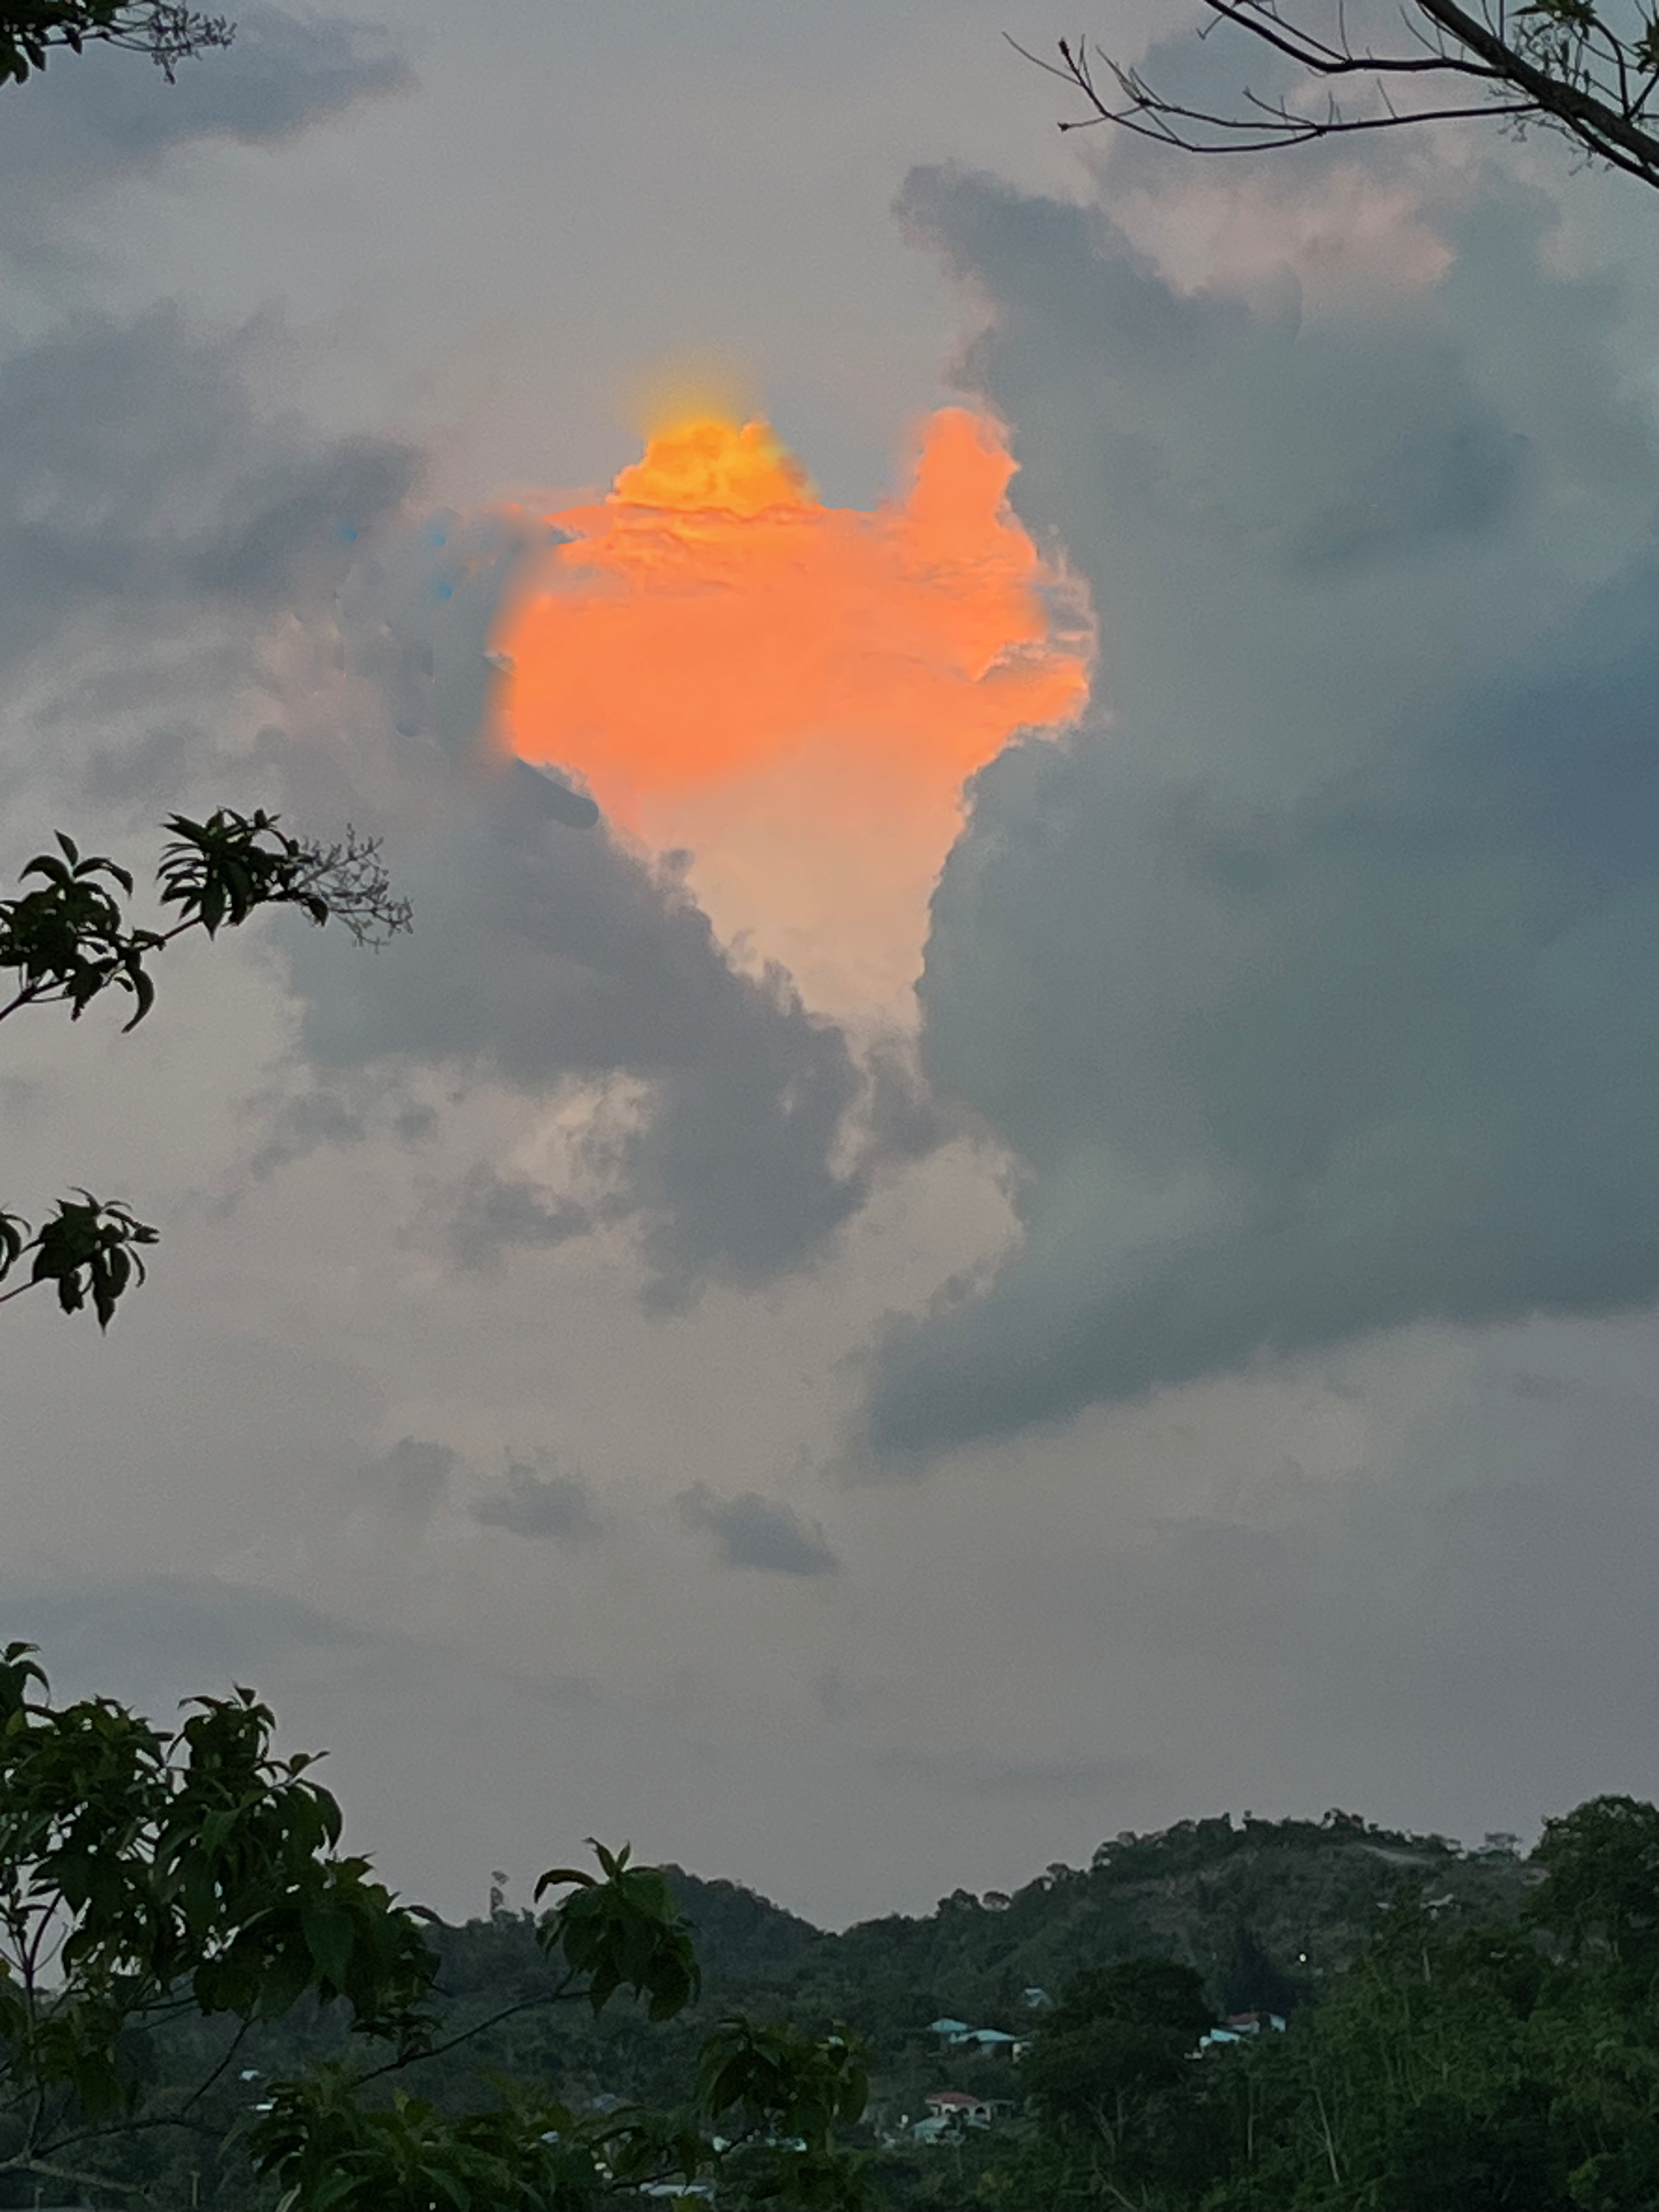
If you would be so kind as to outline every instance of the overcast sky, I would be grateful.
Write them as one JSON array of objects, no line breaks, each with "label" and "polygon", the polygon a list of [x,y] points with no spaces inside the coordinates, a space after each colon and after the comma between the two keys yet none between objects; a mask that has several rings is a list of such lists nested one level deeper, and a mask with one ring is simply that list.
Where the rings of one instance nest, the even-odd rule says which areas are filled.
[{"label": "overcast sky", "polygon": [[[234,46],[164,82],[139,59],[95,53],[0,94],[0,732],[10,868],[53,826],[142,859],[169,810],[266,803],[302,829],[379,832],[417,927],[380,957],[281,923],[168,955],[156,1013],[131,1038],[106,1014],[9,1023],[1,1086],[11,1206],[85,1183],[164,1226],[151,1277],[107,1335],[21,1300],[0,1325],[5,1634],[38,1640],[59,1685],[149,1704],[252,1680],[297,1745],[325,1746],[355,1839],[400,1890],[459,1918],[599,1836],[753,1886],[829,1923],[1020,1881],[1115,1832],[1224,1810],[1365,1816],[1478,1840],[1608,1790],[1656,1796],[1653,1301],[1659,1297],[1657,268],[1644,191],[1477,129],[1212,167],[1054,131],[1065,100],[1006,46],[1077,31],[1047,0],[393,0],[376,27],[248,1]],[[483,744],[492,623],[517,556],[508,504],[590,497],[635,456],[649,392],[690,367],[770,416],[832,505],[867,507],[894,490],[927,411],[966,403],[1006,426],[1018,515],[1097,634],[1092,703],[1072,729],[1020,737],[978,775],[940,879],[914,1002],[866,1018],[763,973],[697,907],[695,881],[617,833],[571,829]],[[1259,52],[1185,37],[1199,9],[1096,0],[1102,40],[1196,91],[1271,82]]]}]

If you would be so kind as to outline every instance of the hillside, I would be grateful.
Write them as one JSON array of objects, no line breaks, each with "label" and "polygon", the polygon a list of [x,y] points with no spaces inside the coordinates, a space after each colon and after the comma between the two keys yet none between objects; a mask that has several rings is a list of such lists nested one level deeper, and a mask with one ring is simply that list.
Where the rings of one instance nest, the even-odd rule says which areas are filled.
[{"label": "hillside", "polygon": [[1528,1874],[1508,1839],[1470,1853],[1441,1836],[1421,1837],[1369,1826],[1356,1816],[1334,1812],[1320,1822],[1206,1820],[1101,1844],[1086,1869],[1054,1864],[1012,1895],[954,1891],[927,1917],[887,1916],[835,1934],[821,1933],[747,1891],[671,1870],[683,1907],[696,1926],[711,1986],[761,1985],[790,2004],[838,2012],[873,2031],[907,2035],[941,2014],[1014,2027],[1030,1987],[1054,1990],[1079,1969],[1154,1952],[1196,1967],[1219,2010],[1289,2009],[1327,1973],[1341,1970],[1361,1945],[1380,1905],[1404,1883],[1449,1901],[1443,1909],[1506,1920],[1518,1909]]},{"label": "hillside", "polygon": [[[656,2028],[622,2007],[603,2021],[530,2011],[480,2037],[466,2061],[481,2075],[498,2067],[558,2078],[573,2095],[672,2096],[698,2034],[720,2014],[742,2009],[820,2030],[838,2021],[856,2028],[873,2045],[877,2104],[910,2109],[945,2063],[929,2023],[944,2015],[1018,2034],[1034,2019],[1028,1990],[1056,1995],[1079,1971],[1150,1953],[1176,1959],[1198,1971],[1218,2014],[1257,2008],[1290,2014],[1360,1950],[1382,1905],[1404,1887],[1435,1903],[1449,1919],[1512,1920],[1527,1888],[1528,1869],[1510,1846],[1467,1851],[1447,1839],[1382,1829],[1336,1812],[1319,1822],[1205,1820],[1102,1844],[1085,1869],[1054,1864],[1012,1895],[951,1893],[928,1916],[886,1916],[836,1934],[819,1930],[740,1885],[668,1869],[681,1906],[695,1926],[705,1975],[702,2001],[680,2020]],[[546,1985],[527,1915],[433,1929],[446,1965],[440,1986],[458,2018],[477,2017]],[[951,2084],[990,2095],[1007,2090],[1007,2059],[951,2053]]]},{"label": "hillside", "polygon": [[1449,1839],[1382,1829],[1335,1812],[1319,1822],[1205,1820],[1102,1844],[1085,1869],[1054,1864],[1011,1896],[953,1892],[927,1917],[889,1916],[834,1934],[817,1932],[750,1893],[674,1872],[677,1892],[697,1929],[708,1973],[704,2010],[744,2006],[818,2028],[842,2020],[874,2045],[873,2094],[878,2109],[915,2111],[928,2089],[949,2085],[986,2095],[1013,2094],[1007,2059],[951,2053],[947,2062],[928,2026],[940,2016],[1019,2033],[1033,2024],[1028,1990],[1055,1996],[1077,1972],[1152,1953],[1196,1968],[1218,2014],[1259,2008],[1288,2014],[1357,1955],[1384,1904],[1405,1887],[1436,1902],[1447,1919],[1512,1920],[1527,1890],[1528,1869],[1508,1840],[1469,1853]]},{"label": "hillside", "polygon": [[[1008,2056],[945,2048],[930,2025],[942,2016],[1015,2034],[1029,2033],[1048,2006],[1080,1971],[1155,1954],[1196,1969],[1216,2014],[1258,2008],[1291,2014],[1341,1975],[1402,1887],[1431,1906],[1437,1926],[1513,1921],[1532,1875],[1511,1846],[1467,1852],[1443,1838],[1398,1833],[1335,1813],[1320,1822],[1206,1820],[1103,1844],[1086,1869],[1054,1865],[1011,1896],[952,1892],[927,1916],[889,1916],[830,1934],[732,1882],[669,1868],[671,1885],[696,1930],[704,1981],[697,2003],[661,2025],[620,2000],[596,2018],[586,2003],[547,2004],[551,1978],[529,1914],[503,1912],[458,1927],[433,1923],[443,2039],[463,2033],[464,2042],[402,2075],[402,2087],[447,2111],[493,2100],[504,2076],[583,2107],[606,2099],[672,2106],[685,2094],[701,2038],[718,2018],[738,2011],[819,2032],[844,2022],[872,2046],[871,2123],[878,2133],[918,2116],[928,2094],[946,2088],[1019,2104],[1023,2074]],[[342,2051],[339,2014],[304,2008],[278,2021],[254,2026],[238,2046],[239,2080],[254,2086]],[[263,2092],[250,2085],[226,2105],[228,2161],[214,2186],[216,2204],[251,2208],[264,2201],[233,2146]],[[181,2029],[176,2059],[189,2073],[228,2051],[228,2027],[205,2021]],[[933,2167],[907,2152],[884,2183],[895,2202],[909,2203]],[[27,2201],[0,2181],[0,2206]]]}]

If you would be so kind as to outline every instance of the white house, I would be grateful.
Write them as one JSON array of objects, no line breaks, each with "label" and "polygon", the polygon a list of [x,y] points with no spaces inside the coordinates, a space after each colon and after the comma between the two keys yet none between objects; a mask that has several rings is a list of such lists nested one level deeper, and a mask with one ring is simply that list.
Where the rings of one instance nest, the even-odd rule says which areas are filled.
[{"label": "white house", "polygon": [[969,2093],[955,2090],[945,2090],[928,2094],[925,2100],[932,2116],[945,2122],[947,2126],[964,2126],[988,2129],[995,2117],[998,2101],[978,2097]]},{"label": "white house", "polygon": [[1251,2011],[1228,2016],[1226,2021],[1200,2038],[1199,2046],[1200,2051],[1214,2047],[1238,2043],[1259,2035],[1264,2029],[1281,2033],[1285,2032],[1286,2023],[1283,2017],[1269,2012]]}]

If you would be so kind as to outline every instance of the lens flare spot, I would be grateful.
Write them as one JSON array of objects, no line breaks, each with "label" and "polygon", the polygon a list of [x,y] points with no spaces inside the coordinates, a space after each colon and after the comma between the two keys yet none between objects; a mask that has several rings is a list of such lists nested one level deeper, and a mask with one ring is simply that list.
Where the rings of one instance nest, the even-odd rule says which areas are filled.
[{"label": "lens flare spot", "polygon": [[502,740],[522,758],[577,772],[612,822],[656,850],[690,850],[690,884],[721,934],[757,959],[780,959],[825,1010],[903,1013],[921,959],[931,888],[960,825],[963,782],[1018,730],[1064,726],[1085,702],[1094,626],[1079,587],[1041,556],[1006,502],[1014,465],[998,427],[962,409],[944,409],[923,425],[906,490],[872,511],[827,507],[769,424],[708,417],[661,428],[603,498],[548,515],[563,539],[538,556],[502,614],[493,641],[506,667],[498,711]]}]

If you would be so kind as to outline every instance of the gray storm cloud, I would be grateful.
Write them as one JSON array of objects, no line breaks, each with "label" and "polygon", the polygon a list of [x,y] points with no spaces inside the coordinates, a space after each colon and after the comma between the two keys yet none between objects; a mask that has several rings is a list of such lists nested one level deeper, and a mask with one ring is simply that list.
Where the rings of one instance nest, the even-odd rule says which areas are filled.
[{"label": "gray storm cloud", "polygon": [[[447,1249],[464,1270],[623,1218],[634,1223],[655,1304],[681,1306],[710,1278],[744,1287],[809,1264],[866,1194],[866,1169],[842,1158],[847,1118],[872,1088],[840,1029],[810,1015],[784,975],[736,969],[678,875],[611,842],[585,795],[488,755],[490,619],[534,520],[520,515],[429,516],[413,504],[422,456],[392,437],[331,436],[257,401],[275,321],[223,332],[167,304],[131,319],[82,313],[0,355],[0,664],[31,682],[0,775],[41,814],[70,787],[76,826],[154,821],[174,805],[275,805],[298,827],[331,833],[348,819],[386,838],[389,861],[419,909],[417,934],[377,962],[337,961],[333,946],[286,936],[305,1015],[301,1063],[280,1083],[251,1172],[267,1177],[320,1145],[362,1144],[370,1111],[430,1067],[550,1100],[571,1085],[630,1087],[629,1109],[587,1147],[592,1209],[487,1166],[460,1178]],[[156,105],[142,68],[112,89],[100,56],[31,87],[21,127],[83,149],[75,185],[142,170],[167,149],[211,137],[270,141],[404,78],[381,40],[252,7],[228,54],[207,57]],[[15,167],[49,216],[50,147],[24,149],[0,144],[0,184]],[[409,1101],[404,1120],[418,1135],[430,1133],[431,1107]]]},{"label": "gray storm cloud", "polygon": [[[562,1085],[627,1078],[641,1087],[629,1110],[586,1146],[586,1163],[605,1188],[602,1218],[635,1219],[658,1304],[682,1304],[706,1279],[750,1285],[809,1262],[863,1200],[868,1179],[836,1159],[843,1125],[862,1096],[862,1079],[843,1032],[811,1015],[781,974],[750,977],[734,969],[678,875],[525,806],[516,770],[458,777],[442,818],[425,836],[400,842],[398,874],[416,905],[416,934],[370,963],[343,957],[320,936],[295,943],[295,974],[306,1002],[306,1043],[323,1069],[344,1073],[377,1062],[471,1068],[526,1095],[555,1096]],[[516,1179],[473,1177],[461,1191],[451,1241],[461,1264],[476,1268],[509,1246],[552,1243],[586,1226],[577,1209]]]},{"label": "gray storm cloud", "polygon": [[31,262],[61,246],[58,230],[79,198],[117,175],[152,168],[173,148],[214,138],[269,147],[372,95],[403,90],[413,82],[407,64],[375,28],[285,11],[262,0],[236,8],[234,45],[179,69],[173,84],[125,54],[91,46],[78,59],[60,53],[23,97],[9,101],[0,146],[0,246]]},{"label": "gray storm cloud", "polygon": [[713,1535],[722,1563],[731,1567],[810,1577],[835,1573],[840,1564],[821,1527],[785,1503],[749,1491],[726,1499],[700,1483],[682,1494],[678,1502],[682,1517],[688,1527]]},{"label": "gray storm cloud", "polygon": [[[186,606],[198,616],[257,616],[343,570],[349,542],[399,507],[413,485],[418,459],[406,444],[380,437],[319,438],[291,422],[262,416],[247,388],[257,334],[206,332],[170,303],[130,320],[88,314],[0,357],[0,665],[41,650],[83,616],[149,624],[176,618]],[[178,765],[151,729],[136,765],[148,764],[161,785]],[[143,797],[144,779],[106,762],[105,776],[120,797]]]},{"label": "gray storm cloud", "polygon": [[559,1469],[546,1474],[525,1462],[510,1465],[504,1486],[472,1504],[471,1517],[483,1525],[501,1528],[517,1535],[574,1545],[594,1541],[604,1531],[589,1484],[578,1474]]},{"label": "gray storm cloud", "polygon": [[[314,706],[293,699],[293,719],[324,734],[282,756],[298,811],[398,823],[388,848],[418,917],[414,935],[367,962],[315,932],[291,933],[294,977],[305,1003],[304,1045],[329,1079],[384,1068],[465,1068],[527,1097],[554,1097],[570,1086],[633,1085],[627,1109],[585,1140],[582,1162],[598,1191],[590,1203],[481,1167],[458,1194],[448,1245],[462,1267],[486,1269],[509,1249],[551,1245],[601,1223],[632,1222],[648,1273],[647,1302],[677,1309],[710,1280],[747,1288],[811,1265],[865,1200],[876,1164],[939,1141],[931,1117],[903,1095],[902,1071],[878,1058],[866,1073],[840,1026],[813,1015],[781,969],[752,975],[734,965],[672,860],[658,863],[593,826],[592,803],[522,763],[500,759],[489,744],[494,613],[526,541],[543,526],[519,513],[405,520],[368,541],[338,593],[331,655],[356,686],[356,726],[344,743],[325,688]],[[856,1158],[845,1143],[855,1119],[866,1125]]]},{"label": "gray storm cloud", "polygon": [[869,1433],[878,1449],[920,1452],[1426,1318],[1466,1323],[1630,1307],[1659,1293],[1658,771],[1653,742],[1659,592],[1654,447],[1611,366],[1620,301],[1604,282],[1550,272],[1539,253],[1544,215],[1509,182],[1435,210],[1455,258],[1443,280],[1337,313],[1304,317],[1291,272],[1251,300],[1176,289],[1098,213],[1021,196],[981,177],[936,171],[911,179],[904,214],[993,310],[963,381],[1016,427],[1016,501],[1034,529],[1056,531],[1092,587],[1102,627],[1101,719],[1061,745],[1018,744],[985,770],[937,895],[922,993],[925,1066],[941,1090],[980,1113],[1024,1162],[1021,1243],[993,1279],[887,1332],[872,1369]]}]

